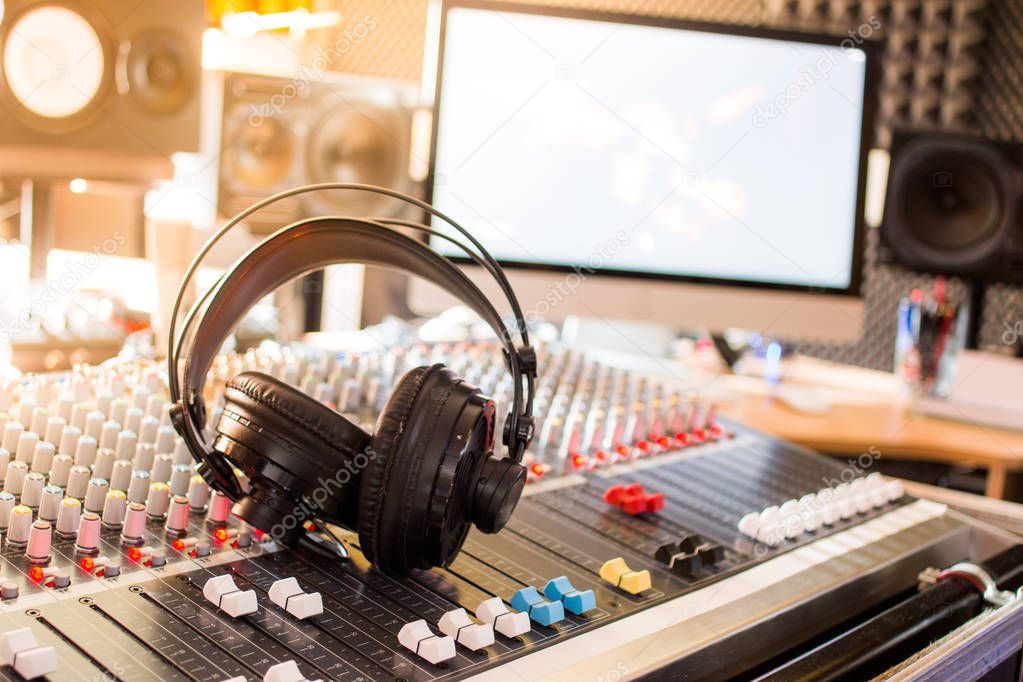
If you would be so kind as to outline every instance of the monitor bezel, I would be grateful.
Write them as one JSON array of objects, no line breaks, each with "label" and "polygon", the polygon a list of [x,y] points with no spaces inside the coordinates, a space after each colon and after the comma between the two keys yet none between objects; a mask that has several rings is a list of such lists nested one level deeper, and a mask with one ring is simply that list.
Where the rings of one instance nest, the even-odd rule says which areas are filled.
[{"label": "monitor bezel", "polygon": [[[659,16],[610,12],[598,10],[534,5],[500,0],[442,0],[437,45],[428,169],[425,184],[425,200],[432,204],[434,196],[437,144],[448,11],[463,8],[531,15],[547,16],[676,29],[757,38],[762,38],[842,48],[842,42],[851,38],[846,34],[834,35],[773,28],[756,25],[725,24]],[[862,295],[866,226],[865,210],[868,158],[872,144],[877,106],[876,85],[879,81],[879,58],[883,46],[878,39],[865,39],[856,47],[864,52],[866,58],[863,88],[863,114],[861,120],[859,160],[849,284],[845,287],[763,281],[609,268],[604,267],[586,272],[588,276],[703,284],[857,297]],[[515,270],[565,274],[577,271],[573,266],[496,258],[501,266],[513,274]],[[459,265],[474,265],[470,258],[451,254],[445,256]],[[424,214],[424,222],[429,224],[432,216]]]}]

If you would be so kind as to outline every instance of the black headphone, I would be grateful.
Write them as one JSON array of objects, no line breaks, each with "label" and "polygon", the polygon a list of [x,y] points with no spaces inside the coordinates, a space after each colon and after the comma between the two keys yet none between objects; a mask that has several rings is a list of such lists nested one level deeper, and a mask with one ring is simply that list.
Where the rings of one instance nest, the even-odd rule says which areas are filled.
[{"label": "black headphone", "polygon": [[[197,469],[211,486],[238,503],[236,511],[241,518],[287,545],[306,537],[305,523],[328,521],[357,531],[361,552],[383,572],[399,573],[449,564],[460,548],[472,523],[488,534],[499,531],[508,520],[522,492],[527,472],[520,462],[535,430],[532,412],[537,366],[519,304],[500,266],[464,228],[426,203],[393,190],[351,183],[325,183],[295,188],[262,200],[231,219],[207,241],[187,270],[169,319],[168,370],[172,422],[198,464]],[[371,434],[301,391],[260,372],[244,372],[227,382],[222,412],[210,442],[203,430],[206,414],[203,392],[206,376],[224,340],[252,305],[286,281],[329,265],[352,262],[386,266],[425,278],[468,304],[497,334],[513,379],[513,404],[502,435],[509,456],[494,457],[495,407],[493,401],[441,364],[412,369],[397,383]],[[358,190],[389,196],[419,208],[448,223],[471,243],[475,251],[454,237],[421,224],[395,219],[321,217],[298,221],[278,231],[247,253],[191,307],[176,338],[175,325],[189,281],[210,249],[232,227],[259,209],[294,195],[323,190]],[[521,343],[520,347],[491,303],[461,269],[429,246],[392,228],[399,224],[455,244],[495,278],[510,303]],[[244,490],[234,465],[249,479]],[[180,356],[191,328],[187,357]]]}]

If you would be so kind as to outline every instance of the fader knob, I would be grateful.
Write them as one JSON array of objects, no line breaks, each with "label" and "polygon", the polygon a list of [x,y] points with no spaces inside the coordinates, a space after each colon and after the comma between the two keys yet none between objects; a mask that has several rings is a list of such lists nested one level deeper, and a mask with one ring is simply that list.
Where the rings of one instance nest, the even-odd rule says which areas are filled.
[{"label": "fader knob", "polygon": [[52,531],[51,524],[47,521],[41,519],[32,524],[30,531],[25,554],[32,562],[37,564],[48,563],[51,557]]},{"label": "fader knob", "polygon": [[111,528],[120,528],[124,521],[127,500],[125,494],[122,490],[114,489],[110,489],[107,494],[104,502],[102,516],[101,518],[104,526]]},{"label": "fader knob", "polygon": [[61,536],[70,537],[75,535],[78,531],[81,514],[81,504],[78,499],[71,497],[65,497],[61,502],[59,507],[56,525],[56,530]]}]

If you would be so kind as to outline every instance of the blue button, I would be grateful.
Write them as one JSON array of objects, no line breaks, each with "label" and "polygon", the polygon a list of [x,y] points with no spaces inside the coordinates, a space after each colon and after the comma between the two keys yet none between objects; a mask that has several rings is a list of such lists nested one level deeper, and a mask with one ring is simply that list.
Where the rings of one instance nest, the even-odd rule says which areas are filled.
[{"label": "blue button", "polygon": [[510,601],[512,607],[519,611],[527,612],[531,619],[543,625],[548,626],[564,619],[564,608],[561,601],[545,601],[534,586],[528,586],[515,592]]},{"label": "blue button", "polygon": [[585,590],[571,592],[565,595],[562,601],[564,608],[573,613],[580,615],[596,608],[596,599],[593,590]]},{"label": "blue button", "polygon": [[575,591],[574,587],[566,576],[559,576],[548,581],[544,588],[544,595],[549,599],[553,601],[561,601],[565,595]]},{"label": "blue button", "polygon": [[534,586],[528,586],[515,592],[510,601],[512,607],[519,611],[528,612],[533,605],[544,601]]},{"label": "blue button", "polygon": [[561,602],[544,601],[540,603],[533,605],[529,612],[530,618],[542,625],[549,626],[564,619],[564,609]]}]

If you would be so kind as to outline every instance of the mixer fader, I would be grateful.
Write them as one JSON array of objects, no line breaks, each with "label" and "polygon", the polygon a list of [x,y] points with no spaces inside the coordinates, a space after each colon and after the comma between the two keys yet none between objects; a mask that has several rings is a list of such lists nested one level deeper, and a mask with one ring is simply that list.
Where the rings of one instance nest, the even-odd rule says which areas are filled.
[{"label": "mixer fader", "polygon": [[[169,422],[165,386],[157,369],[140,362],[76,368],[66,374],[25,377],[3,387],[0,524],[3,535],[0,589],[0,676],[9,679],[224,680],[411,680],[599,675],[611,668],[634,676],[668,670],[681,660],[695,672],[716,644],[757,630],[757,640],[720,670],[722,676],[760,664],[777,653],[784,628],[762,628],[774,613],[857,591],[871,577],[874,599],[885,599],[913,585],[920,570],[966,558],[972,529],[936,504],[907,497],[898,482],[875,474],[852,476],[844,465],[716,417],[713,407],[697,402],[676,382],[609,367],[577,353],[545,348],[538,388],[539,437],[529,456],[530,475],[525,495],[505,530],[493,536],[471,530],[461,553],[446,567],[394,579],[368,566],[355,534],[335,529],[352,554],[347,561],[327,558],[313,546],[285,549],[232,515],[230,501],[199,477]],[[265,370],[363,422],[372,421],[393,381],[409,366],[444,360],[501,402],[511,391],[498,350],[486,344],[423,346],[379,354],[337,355],[307,349],[273,348],[220,357],[213,370],[214,394],[227,378],[247,368]],[[847,605],[799,631],[823,631],[858,611]],[[878,579],[872,566],[902,566]]]}]

